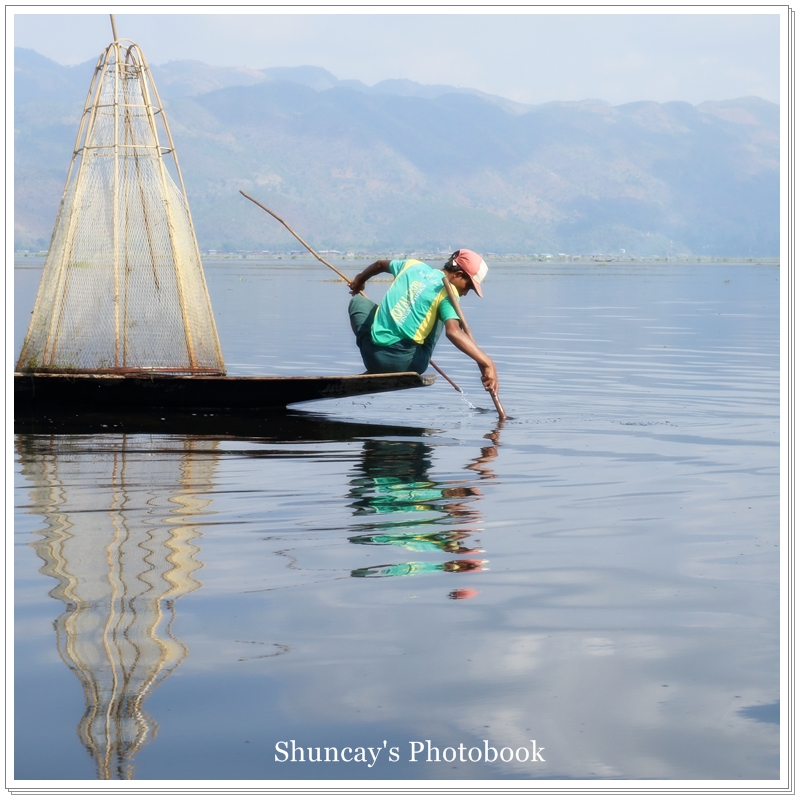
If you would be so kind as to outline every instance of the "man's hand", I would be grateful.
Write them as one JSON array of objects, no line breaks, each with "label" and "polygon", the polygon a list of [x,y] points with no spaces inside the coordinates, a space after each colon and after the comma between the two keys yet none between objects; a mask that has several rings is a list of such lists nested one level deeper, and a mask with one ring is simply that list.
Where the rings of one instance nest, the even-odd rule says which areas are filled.
[{"label": "man's hand", "polygon": [[492,394],[496,394],[498,391],[498,383],[497,372],[494,364],[490,359],[487,365],[481,365],[481,379],[485,389]]},{"label": "man's hand", "polygon": [[363,273],[359,273],[348,284],[350,290],[350,294],[354,296],[359,293],[363,291],[366,284],[366,279],[363,275]]}]

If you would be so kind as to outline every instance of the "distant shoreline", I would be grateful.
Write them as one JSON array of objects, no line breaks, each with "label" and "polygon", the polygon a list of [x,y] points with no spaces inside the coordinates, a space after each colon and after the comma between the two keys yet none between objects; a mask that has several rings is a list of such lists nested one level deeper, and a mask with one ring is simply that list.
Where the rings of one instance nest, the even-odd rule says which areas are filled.
[{"label": "distant shoreline", "polygon": [[[560,254],[556,255],[542,254],[504,254],[484,253],[484,257],[492,263],[517,262],[566,263],[664,263],[715,264],[733,263],[740,264],[780,264],[779,256],[674,256],[582,255]],[[264,252],[238,251],[234,252],[201,252],[203,262],[234,260],[267,261],[299,260],[306,261],[316,260],[304,251],[286,251]],[[450,253],[434,253],[414,252],[397,254],[372,252],[334,253],[322,250],[322,255],[331,260],[342,262],[373,260],[390,256],[399,259],[414,258],[431,262],[445,261]],[[15,266],[20,259],[44,260],[48,252],[14,251]]]}]

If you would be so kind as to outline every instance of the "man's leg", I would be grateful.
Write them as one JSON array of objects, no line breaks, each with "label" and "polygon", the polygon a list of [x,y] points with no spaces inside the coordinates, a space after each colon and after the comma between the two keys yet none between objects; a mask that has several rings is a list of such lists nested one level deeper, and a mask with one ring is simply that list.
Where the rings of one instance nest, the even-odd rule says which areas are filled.
[{"label": "man's leg", "polygon": [[351,326],[356,336],[356,341],[361,353],[363,362],[369,373],[393,373],[411,371],[416,371],[410,364],[421,348],[409,340],[404,340],[393,345],[385,346],[377,345],[372,341],[371,326],[378,307],[375,303],[360,295],[356,295],[350,300],[349,311]]},{"label": "man's leg", "polygon": [[368,372],[373,372],[372,366],[371,351],[374,347],[371,337],[371,325],[378,307],[375,303],[362,295],[354,295],[350,301],[348,309],[351,327],[356,337],[356,342],[361,354],[363,362]]},{"label": "man's leg", "polygon": [[375,345],[369,337],[362,349],[362,356],[370,373],[395,373],[413,371],[411,363],[420,346],[409,340],[403,340],[392,345],[384,346]]},{"label": "man's leg", "polygon": [[363,336],[365,332],[369,332],[377,307],[375,303],[362,295],[356,295],[351,298],[349,305],[349,312],[351,327],[356,336],[357,342],[360,346],[360,340]]}]

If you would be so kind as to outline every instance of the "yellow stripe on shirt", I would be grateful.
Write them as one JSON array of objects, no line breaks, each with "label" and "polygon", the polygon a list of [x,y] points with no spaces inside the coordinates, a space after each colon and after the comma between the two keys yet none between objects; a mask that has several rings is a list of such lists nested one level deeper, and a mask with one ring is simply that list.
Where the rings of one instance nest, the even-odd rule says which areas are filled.
[{"label": "yellow stripe on shirt", "polygon": [[437,295],[414,335],[413,340],[419,344],[422,344],[431,332],[437,320],[438,310],[441,303],[448,294],[444,286]]}]

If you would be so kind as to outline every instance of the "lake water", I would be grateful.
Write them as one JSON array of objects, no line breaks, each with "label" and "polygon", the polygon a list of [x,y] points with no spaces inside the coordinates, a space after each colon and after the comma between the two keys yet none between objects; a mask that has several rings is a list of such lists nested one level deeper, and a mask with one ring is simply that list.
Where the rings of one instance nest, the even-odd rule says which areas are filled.
[{"label": "lake water", "polygon": [[[434,359],[465,391],[463,398],[439,377],[431,388],[306,405],[292,416],[268,419],[256,434],[192,433],[175,432],[162,413],[145,432],[16,435],[15,516],[16,617],[15,776],[17,780],[474,779],[773,780],[779,778],[779,466],[779,269],[775,264],[501,263],[491,269],[483,301],[470,294],[463,305],[475,338],[498,364],[501,400],[511,418],[501,426],[474,364],[442,338]],[[347,322],[347,290],[321,264],[288,260],[208,262],[206,272],[229,375],[351,374],[364,371]],[[35,295],[42,263],[22,258],[15,269],[17,353]],[[387,284],[369,283],[366,291],[377,300]],[[344,262],[343,269],[353,275],[365,262]]]}]

